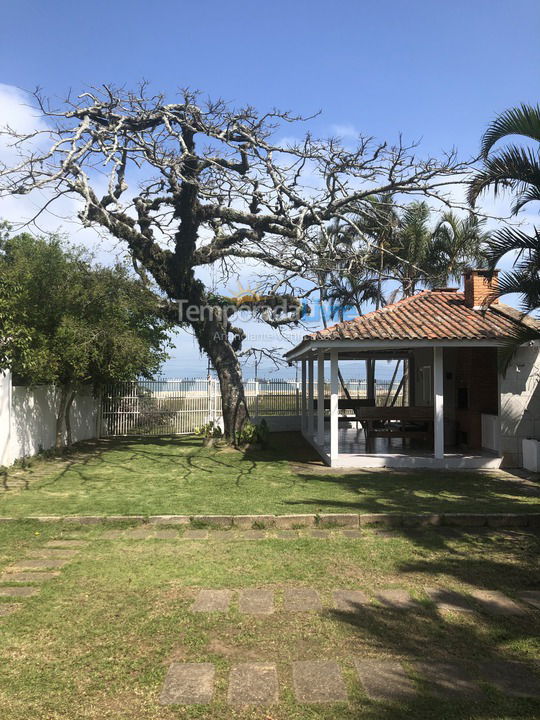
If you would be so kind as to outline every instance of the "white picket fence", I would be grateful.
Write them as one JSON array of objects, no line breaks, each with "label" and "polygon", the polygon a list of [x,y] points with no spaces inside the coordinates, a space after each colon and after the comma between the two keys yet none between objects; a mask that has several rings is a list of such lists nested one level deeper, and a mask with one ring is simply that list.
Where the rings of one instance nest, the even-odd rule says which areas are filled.
[{"label": "white picket fence", "polygon": [[[160,379],[153,381],[144,380],[114,384],[104,388],[101,399],[100,432],[101,437],[139,435],[178,435],[192,433],[195,428],[211,420],[217,421],[221,414],[221,397],[218,379],[196,378],[192,379]],[[244,384],[249,412],[252,417],[300,416],[301,407],[301,385],[298,381],[282,379],[249,379]],[[377,403],[383,405],[391,400],[399,386],[396,382],[391,388],[388,381],[376,383]],[[345,385],[353,398],[365,398],[367,394],[366,380],[348,380]],[[401,393],[394,404],[402,405],[403,397]],[[324,394],[329,395],[330,389],[327,384]]]}]

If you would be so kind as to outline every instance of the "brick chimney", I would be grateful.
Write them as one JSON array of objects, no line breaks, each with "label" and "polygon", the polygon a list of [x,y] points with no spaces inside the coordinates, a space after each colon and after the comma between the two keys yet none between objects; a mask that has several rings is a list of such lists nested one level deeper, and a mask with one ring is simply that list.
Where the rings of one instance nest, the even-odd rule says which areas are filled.
[{"label": "brick chimney", "polygon": [[[486,305],[489,299],[497,288],[498,284],[498,270],[492,271],[478,269],[469,271],[464,274],[464,282],[465,304],[471,308],[478,309]],[[497,303],[497,300],[492,301]]]}]

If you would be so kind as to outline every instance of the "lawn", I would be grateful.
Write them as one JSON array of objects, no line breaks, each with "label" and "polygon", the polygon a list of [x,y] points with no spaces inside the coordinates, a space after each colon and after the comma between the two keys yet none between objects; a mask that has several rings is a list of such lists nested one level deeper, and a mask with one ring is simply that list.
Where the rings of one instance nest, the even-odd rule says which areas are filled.
[{"label": "lawn", "polygon": [[[397,706],[369,701],[355,675],[352,658],[393,658],[409,668],[416,660],[469,662],[473,679],[478,662],[495,659],[518,660],[533,668],[540,655],[540,612],[532,610],[524,616],[494,617],[481,613],[441,613],[427,600],[423,587],[436,584],[466,592],[479,588],[497,589],[515,598],[521,590],[540,587],[539,536],[525,532],[470,535],[432,530],[399,532],[387,537],[368,529],[359,540],[337,535],[323,540],[306,537],[226,542],[218,534],[201,541],[174,539],[130,539],[127,535],[110,540],[110,529],[22,521],[0,525],[0,569],[44,549],[51,538],[80,538],[88,541],[56,578],[42,584],[38,595],[20,600],[21,610],[0,620],[0,698],[2,720],[46,719],[51,720],[164,720],[205,718],[209,720],[352,720],[360,717],[372,720],[397,720],[404,717],[438,720],[496,720],[540,717],[540,701],[508,697],[484,685],[485,696],[480,702],[435,700],[420,683],[418,698]],[[267,710],[234,710],[227,702],[227,678],[232,665],[244,662],[271,662],[277,666],[280,688],[280,703]],[[307,705],[296,702],[291,683],[291,662],[320,659],[337,661],[345,679],[349,701],[335,705]],[[212,663],[216,670],[215,694],[210,706],[159,706],[159,696],[170,662]],[[189,612],[199,588],[241,589],[249,586],[274,590],[277,611],[265,617],[241,615],[235,600],[227,612],[203,614]],[[370,596],[383,588],[406,588],[419,601],[416,610],[392,611],[374,607],[359,614],[332,610],[329,599],[334,588],[360,588]],[[286,613],[280,600],[287,587],[307,586],[319,592],[326,609],[317,613]]]},{"label": "lawn", "polygon": [[0,492],[0,515],[15,517],[42,515],[105,514],[275,514],[335,512],[531,512],[539,509],[540,485],[500,472],[465,472],[372,470],[351,472],[325,468],[298,434],[274,434],[267,450],[202,449],[200,440],[193,437],[104,441],[83,445],[63,459],[35,459],[28,467],[10,469]]}]

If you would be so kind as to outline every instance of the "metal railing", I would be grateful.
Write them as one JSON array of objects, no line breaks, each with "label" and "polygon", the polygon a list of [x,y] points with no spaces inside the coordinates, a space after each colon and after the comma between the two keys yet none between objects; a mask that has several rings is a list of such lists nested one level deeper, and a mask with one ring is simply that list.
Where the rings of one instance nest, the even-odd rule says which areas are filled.
[{"label": "metal railing", "polygon": [[[221,414],[221,397],[219,383],[216,379],[196,378],[192,379],[174,379],[142,380],[118,383],[106,386],[103,390],[101,398],[100,433],[101,437],[128,436],[151,436],[191,434],[196,427],[212,420],[218,421]],[[248,379],[244,384],[248,409],[251,416],[255,418],[267,416],[299,415],[301,411],[301,384],[295,380],[277,379]],[[381,381],[376,381],[376,405],[392,404],[403,406],[403,392],[396,393],[400,384]],[[347,380],[345,384],[352,398],[367,398],[366,380]],[[329,397],[330,387],[328,382],[325,386],[325,395]],[[340,386],[340,397],[345,397],[344,390]]]}]

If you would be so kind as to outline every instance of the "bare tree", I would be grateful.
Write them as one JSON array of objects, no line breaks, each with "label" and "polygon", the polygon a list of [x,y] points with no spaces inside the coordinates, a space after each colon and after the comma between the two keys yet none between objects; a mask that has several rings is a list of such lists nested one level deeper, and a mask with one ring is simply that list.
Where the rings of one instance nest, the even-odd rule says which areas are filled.
[{"label": "bare tree", "polygon": [[[262,316],[274,324],[290,321],[289,311],[294,278],[302,277],[312,262],[331,269],[338,251],[329,235],[324,258],[312,251],[312,238],[332,220],[351,223],[349,210],[383,193],[439,196],[461,168],[452,153],[441,160],[416,158],[414,146],[378,144],[364,137],[352,151],[334,139],[320,141],[309,136],[286,147],[275,144],[277,128],[302,119],[277,111],[261,114],[251,107],[235,110],[222,101],[201,103],[198,94],[185,90],[177,103],[168,104],[163,95],[153,95],[142,85],[137,93],[105,87],[67,99],[60,109],[53,109],[36,93],[36,101],[49,127],[27,135],[6,129],[21,158],[15,166],[0,167],[0,194],[26,194],[38,189],[51,193],[43,208],[62,195],[75,196],[83,200],[79,217],[84,225],[100,227],[126,244],[136,266],[150,274],[167,297],[180,302],[185,314],[178,320],[192,328],[202,350],[209,356],[220,380],[226,437],[233,441],[247,414],[238,356],[244,333],[233,325],[225,298],[210,291],[200,279],[200,269],[216,264],[227,274],[239,260],[253,260],[288,279],[276,285],[276,292],[252,300],[252,306],[276,306],[283,298],[288,305],[279,318]],[[362,256],[347,256],[349,271],[362,264]]]}]

